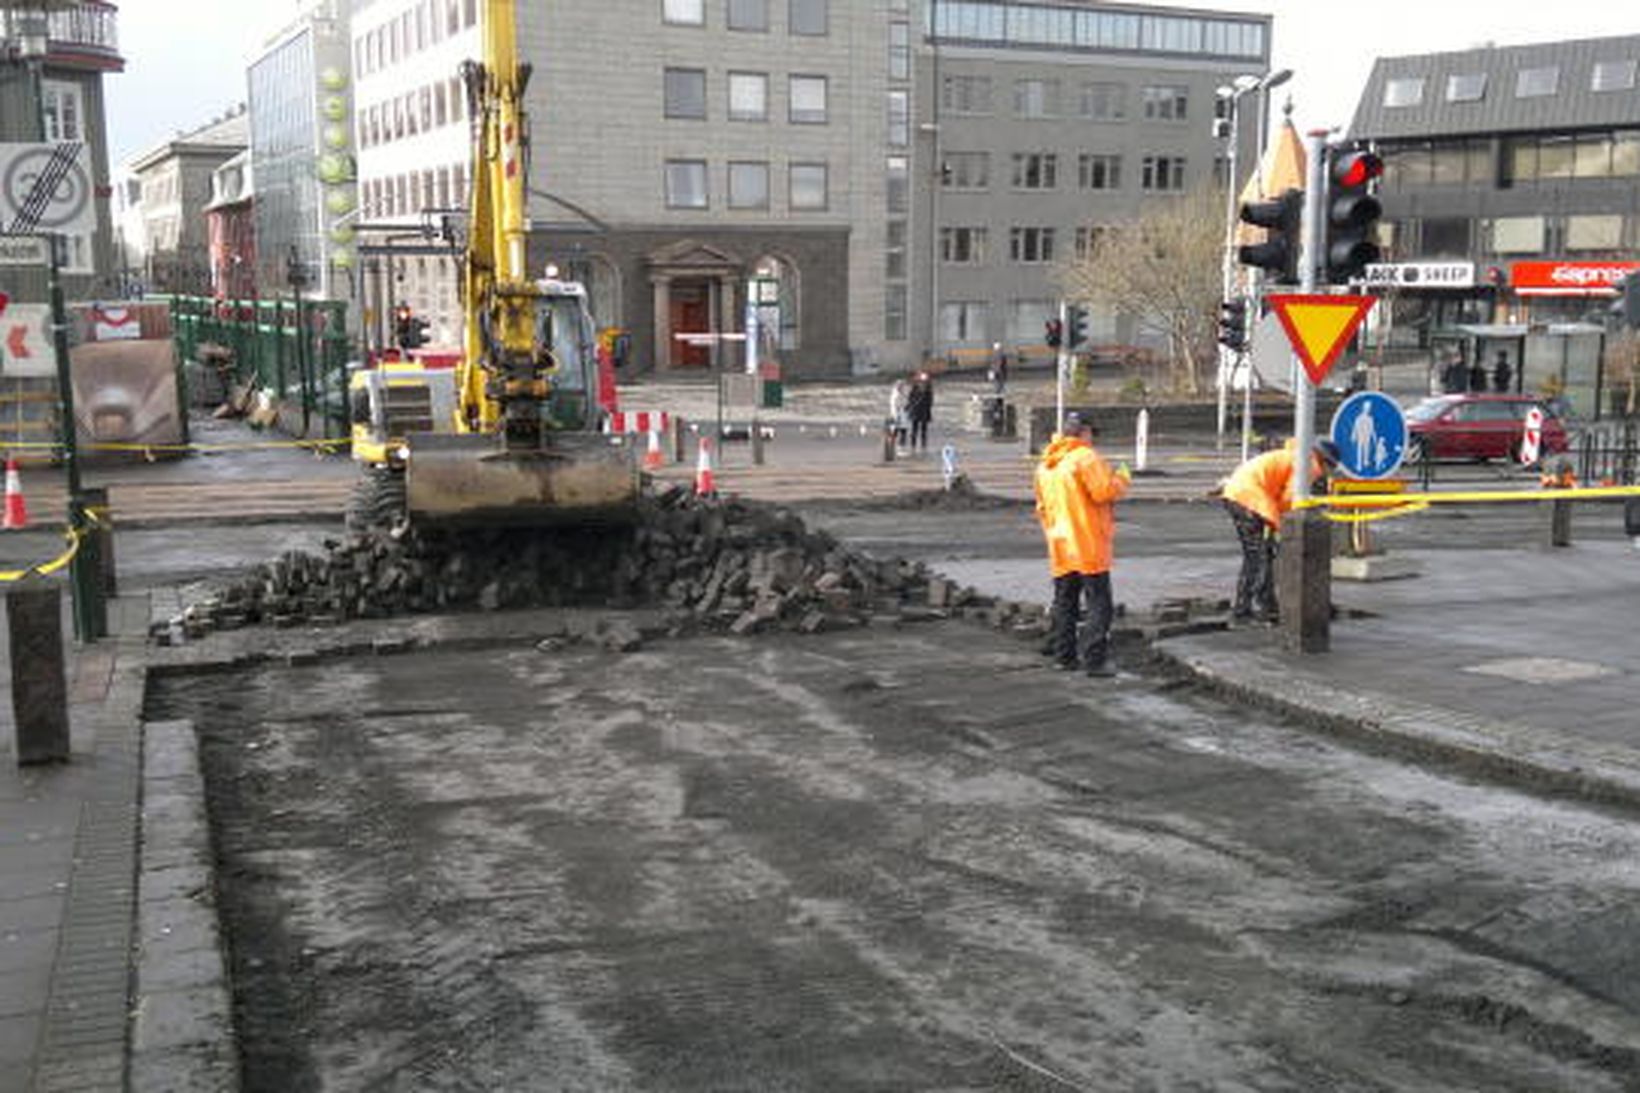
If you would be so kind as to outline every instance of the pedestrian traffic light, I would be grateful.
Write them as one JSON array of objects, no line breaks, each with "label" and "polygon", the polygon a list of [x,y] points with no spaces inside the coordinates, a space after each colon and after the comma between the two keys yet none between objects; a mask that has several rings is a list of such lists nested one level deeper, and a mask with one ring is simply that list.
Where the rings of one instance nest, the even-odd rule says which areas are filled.
[{"label": "pedestrian traffic light", "polygon": [[1242,352],[1248,347],[1247,332],[1247,303],[1239,298],[1221,302],[1218,332],[1218,343],[1235,352]]},{"label": "pedestrian traffic light", "polygon": [[1274,200],[1242,203],[1238,219],[1245,223],[1265,229],[1265,242],[1239,246],[1237,252],[1238,262],[1264,270],[1273,282],[1280,284],[1297,284],[1300,252],[1300,232],[1304,200],[1303,190],[1288,189]]},{"label": "pedestrian traffic light", "polygon": [[1379,261],[1382,252],[1376,242],[1376,227],[1382,212],[1381,203],[1368,191],[1383,172],[1383,160],[1369,151],[1340,151],[1333,154],[1328,175],[1328,188],[1324,205],[1325,235],[1323,270],[1325,280],[1334,284],[1347,284],[1364,272],[1366,266]]},{"label": "pedestrian traffic light", "polygon": [[1063,329],[1060,320],[1051,318],[1045,321],[1045,344],[1051,348],[1059,348],[1062,343]]},{"label": "pedestrian traffic light", "polygon": [[1066,347],[1074,349],[1084,344],[1087,340],[1088,314],[1086,308],[1072,306],[1067,309],[1068,329],[1066,339]]}]

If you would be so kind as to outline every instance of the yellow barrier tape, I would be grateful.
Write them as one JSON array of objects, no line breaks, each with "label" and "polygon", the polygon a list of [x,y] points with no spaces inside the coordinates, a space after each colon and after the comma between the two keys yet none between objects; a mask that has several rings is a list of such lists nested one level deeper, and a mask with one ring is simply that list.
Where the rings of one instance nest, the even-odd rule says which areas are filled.
[{"label": "yellow barrier tape", "polygon": [[1436,493],[1359,494],[1313,497],[1294,507],[1305,508],[1325,507],[1350,509],[1365,508],[1391,508],[1417,502],[1425,507],[1435,504],[1513,502],[1538,502],[1560,500],[1590,500],[1640,497],[1640,486],[1608,487],[1585,487],[1495,491],[1459,491]]},{"label": "yellow barrier tape", "polygon": [[63,534],[69,546],[61,555],[45,563],[22,570],[0,571],[0,582],[15,582],[31,574],[49,575],[67,566],[77,554],[81,538],[80,530],[66,527]]},{"label": "yellow barrier tape", "polygon": [[[120,451],[152,454],[159,453],[216,452],[282,449],[292,448],[305,449],[331,449],[351,444],[351,438],[332,438],[283,441],[243,442],[210,444],[143,444],[110,442],[82,444],[77,447],[81,451]],[[56,450],[62,447],[61,442],[41,441],[22,441],[0,445],[9,450]]]}]

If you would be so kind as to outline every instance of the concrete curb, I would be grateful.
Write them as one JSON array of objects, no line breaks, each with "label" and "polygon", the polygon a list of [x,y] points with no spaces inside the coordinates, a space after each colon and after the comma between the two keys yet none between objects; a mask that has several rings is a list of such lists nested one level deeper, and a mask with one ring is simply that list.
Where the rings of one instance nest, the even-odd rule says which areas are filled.
[{"label": "concrete curb", "polygon": [[1541,794],[1640,808],[1640,773],[1630,755],[1515,722],[1456,711],[1384,695],[1349,690],[1301,671],[1279,655],[1215,648],[1209,639],[1185,637],[1156,642],[1152,652],[1225,696],[1293,717],[1332,735],[1385,752],[1430,761]]},{"label": "concrete curb", "polygon": [[134,1001],[131,1027],[129,1089],[134,1093],[235,1092],[240,1088],[240,1066],[231,1013],[231,996],[218,925],[215,875],[196,734],[190,721],[144,722],[144,764]]}]

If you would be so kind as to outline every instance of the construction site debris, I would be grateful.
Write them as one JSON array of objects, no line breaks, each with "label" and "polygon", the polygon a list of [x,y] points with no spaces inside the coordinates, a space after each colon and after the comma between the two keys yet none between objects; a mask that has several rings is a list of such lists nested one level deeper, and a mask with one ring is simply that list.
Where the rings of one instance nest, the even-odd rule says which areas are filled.
[{"label": "construction site debris", "polygon": [[[738,499],[700,500],[681,486],[641,498],[635,523],[614,528],[421,530],[407,527],[363,530],[326,543],[324,554],[288,551],[153,627],[152,638],[162,644],[180,644],[215,631],[262,625],[287,628],[433,612],[490,611],[535,607],[653,608],[665,615],[667,633],[701,630],[748,635],[770,630],[807,633],[962,616],[1033,635],[1044,628],[1041,608],[986,598],[903,558],[877,559],[846,548],[824,530],[812,530],[790,509]],[[619,653],[640,649],[645,636],[636,624],[616,618],[585,638]]]}]

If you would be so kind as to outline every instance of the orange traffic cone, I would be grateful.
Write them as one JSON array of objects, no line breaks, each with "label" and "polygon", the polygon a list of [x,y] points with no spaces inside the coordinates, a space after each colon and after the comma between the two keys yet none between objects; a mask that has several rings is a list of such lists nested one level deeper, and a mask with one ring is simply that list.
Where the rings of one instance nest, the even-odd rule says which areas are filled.
[{"label": "orange traffic cone", "polygon": [[25,501],[21,486],[19,469],[15,457],[8,455],[5,466],[5,506],[3,524],[4,529],[26,529],[28,521]]},{"label": "orange traffic cone", "polygon": [[646,452],[643,458],[643,468],[648,471],[656,471],[662,468],[664,464],[664,460],[661,448],[659,432],[651,428],[648,433],[648,444]]},{"label": "orange traffic cone", "polygon": [[695,496],[700,497],[715,497],[717,493],[711,460],[711,443],[709,438],[703,436],[699,442],[697,468],[695,482]]}]

